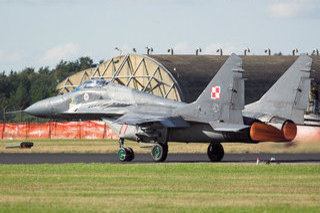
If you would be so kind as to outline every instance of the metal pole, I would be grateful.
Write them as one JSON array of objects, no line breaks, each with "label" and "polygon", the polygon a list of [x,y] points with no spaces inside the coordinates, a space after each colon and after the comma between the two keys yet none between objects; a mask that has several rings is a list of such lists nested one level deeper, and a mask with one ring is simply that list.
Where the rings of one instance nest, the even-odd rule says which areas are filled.
[{"label": "metal pole", "polygon": [[292,55],[295,56],[295,54],[299,52],[297,48],[296,48],[292,50]]},{"label": "metal pole", "polygon": [[271,55],[271,51],[270,48],[266,48],[264,52],[268,54],[270,56]]},{"label": "metal pole", "polygon": [[316,55],[319,56],[319,50],[316,48],[314,48],[312,52],[312,55]]},{"label": "metal pole", "polygon": [[169,48],[168,50],[168,54],[169,52],[172,56],[174,53],[173,48]]},{"label": "metal pole", "polygon": [[3,121],[5,125],[6,122],[6,107],[4,107],[3,110]]},{"label": "metal pole", "polygon": [[106,135],[106,123],[104,121],[104,129],[102,139],[104,139]]},{"label": "metal pole", "polygon": [[196,55],[198,55],[200,51],[201,53],[202,51],[200,47],[196,49]]},{"label": "metal pole", "polygon": [[247,47],[244,51],[244,56],[248,55],[246,54],[249,53],[250,53],[250,49],[248,48]]},{"label": "metal pole", "polygon": [[27,139],[27,135],[28,123],[28,118],[25,123],[25,139]]},{"label": "metal pole", "polygon": [[81,139],[81,120],[80,118],[78,123],[79,129],[79,139]]},{"label": "metal pole", "polygon": [[4,137],[5,125],[5,107],[3,107],[3,121],[2,134],[1,139],[5,138]]},{"label": "metal pole", "polygon": [[49,139],[51,139],[51,125],[52,119],[50,119],[49,122]]},{"label": "metal pole", "polygon": [[22,108],[20,108],[20,114],[19,112],[20,119],[20,123],[22,123]]},{"label": "metal pole", "polygon": [[221,57],[223,54],[222,48],[219,48],[219,50],[218,48],[216,52],[221,54],[220,55]]}]

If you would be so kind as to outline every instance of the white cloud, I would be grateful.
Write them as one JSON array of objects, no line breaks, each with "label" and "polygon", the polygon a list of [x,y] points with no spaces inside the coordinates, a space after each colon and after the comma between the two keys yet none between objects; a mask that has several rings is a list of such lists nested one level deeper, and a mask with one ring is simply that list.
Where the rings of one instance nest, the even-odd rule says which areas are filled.
[{"label": "white cloud", "polygon": [[66,43],[68,44],[60,45],[58,46],[48,50],[44,55],[42,58],[42,62],[45,63],[49,64],[51,65],[56,63],[63,59],[65,60],[69,60],[74,58],[78,56],[80,52],[80,46],[73,43]]},{"label": "white cloud", "polygon": [[319,0],[279,0],[279,1],[271,3],[267,8],[267,13],[270,17],[279,18],[290,18],[308,14],[314,12],[319,9]]}]

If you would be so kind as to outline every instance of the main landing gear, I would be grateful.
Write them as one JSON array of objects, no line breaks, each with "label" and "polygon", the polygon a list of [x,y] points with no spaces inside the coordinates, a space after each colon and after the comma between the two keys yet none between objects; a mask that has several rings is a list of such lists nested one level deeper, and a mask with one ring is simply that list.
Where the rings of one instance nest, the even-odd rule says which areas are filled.
[{"label": "main landing gear", "polygon": [[[166,143],[156,143],[152,146],[151,150],[151,154],[152,158],[155,162],[162,162],[166,160],[168,152],[168,144]],[[124,147],[124,139],[120,138],[119,141],[119,146],[120,148],[118,154],[119,160],[123,162],[128,161],[132,161],[134,158],[134,153],[131,147]]]},{"label": "main landing gear", "polygon": [[154,143],[156,144],[152,147],[151,151],[151,155],[154,161],[157,162],[162,162],[166,160],[168,152],[168,144],[166,143]]},{"label": "main landing gear", "polygon": [[120,138],[119,141],[119,146],[120,148],[118,154],[119,160],[123,162],[126,161],[132,161],[134,158],[134,154],[133,149],[129,147],[125,148],[124,145],[124,139]]},{"label": "main landing gear", "polygon": [[207,154],[211,162],[217,162],[221,161],[224,155],[224,149],[222,145],[220,145],[222,144],[218,142],[214,142],[209,145],[207,150]]}]

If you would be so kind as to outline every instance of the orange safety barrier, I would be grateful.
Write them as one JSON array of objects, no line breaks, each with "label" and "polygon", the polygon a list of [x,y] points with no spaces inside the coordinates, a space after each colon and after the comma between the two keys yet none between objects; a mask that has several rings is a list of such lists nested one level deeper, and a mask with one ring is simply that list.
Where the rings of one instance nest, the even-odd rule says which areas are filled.
[{"label": "orange safety barrier", "polygon": [[89,139],[114,139],[118,137],[104,122],[96,121],[80,121],[78,122],[59,122],[37,123],[12,123],[0,124],[0,139],[57,139],[82,139],[80,138]]},{"label": "orange safety barrier", "polygon": [[[118,138],[116,134],[103,122],[99,121],[81,121],[77,122],[59,122],[37,123],[5,123],[7,124],[0,123],[0,139],[51,139],[77,139],[81,138],[86,139],[114,139]],[[297,126],[297,135],[294,141],[316,140],[320,140],[320,127]]]}]

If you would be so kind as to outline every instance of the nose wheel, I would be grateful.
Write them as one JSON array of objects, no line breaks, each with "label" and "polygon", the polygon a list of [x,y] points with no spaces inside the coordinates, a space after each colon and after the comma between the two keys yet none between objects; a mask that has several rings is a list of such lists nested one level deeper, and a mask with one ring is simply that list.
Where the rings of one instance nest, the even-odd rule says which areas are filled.
[{"label": "nose wheel", "polygon": [[124,139],[119,139],[119,144],[120,148],[118,152],[118,156],[120,161],[124,162],[125,161],[132,161],[134,158],[134,152],[132,148],[128,147],[124,147]]},{"label": "nose wheel", "polygon": [[213,142],[215,143],[211,143],[208,147],[207,154],[211,162],[217,162],[221,161],[224,155],[224,149],[222,145],[220,144],[222,143]]},{"label": "nose wheel", "polygon": [[151,151],[151,155],[154,161],[157,162],[162,162],[166,160],[168,152],[168,144],[166,143],[157,143],[152,147]]}]

